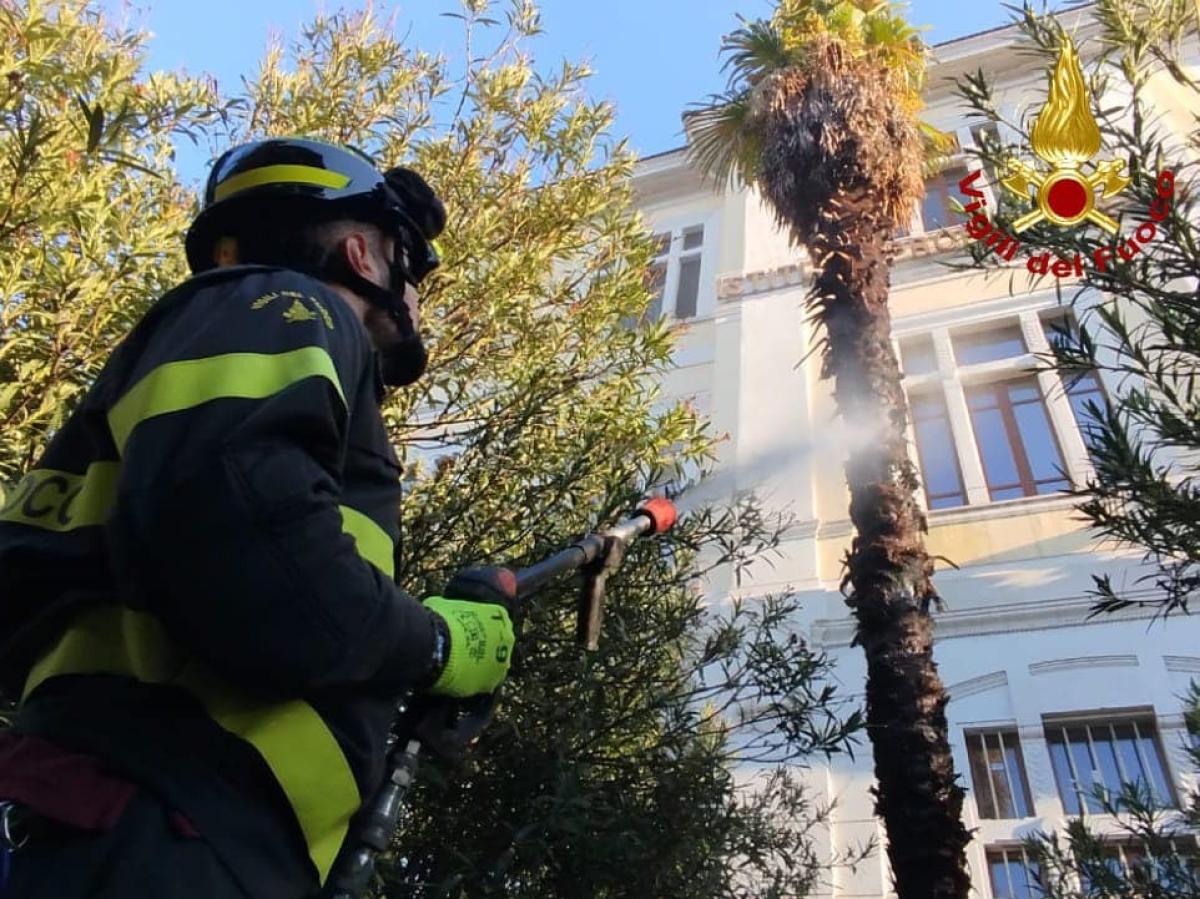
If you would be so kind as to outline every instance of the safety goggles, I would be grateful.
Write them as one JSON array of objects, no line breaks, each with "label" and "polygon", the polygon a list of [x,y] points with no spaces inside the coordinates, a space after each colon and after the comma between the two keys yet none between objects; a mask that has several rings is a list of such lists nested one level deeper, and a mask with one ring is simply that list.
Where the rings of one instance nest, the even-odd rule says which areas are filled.
[{"label": "safety goggles", "polygon": [[400,244],[407,261],[406,269],[410,277],[410,283],[416,286],[431,272],[440,266],[441,258],[436,241],[428,241],[421,236],[414,226],[402,228],[399,236]]}]

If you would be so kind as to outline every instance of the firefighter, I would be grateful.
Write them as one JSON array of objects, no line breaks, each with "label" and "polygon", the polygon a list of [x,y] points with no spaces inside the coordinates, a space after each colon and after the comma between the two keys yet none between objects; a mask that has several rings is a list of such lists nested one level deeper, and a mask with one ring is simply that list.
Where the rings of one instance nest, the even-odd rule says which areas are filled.
[{"label": "firefighter", "polygon": [[394,585],[400,469],[379,410],[387,385],[411,385],[426,369],[415,288],[439,261],[434,241],[445,225],[445,207],[419,174],[401,167],[382,173],[356,150],[307,139],[271,139],[233,148],[216,161],[185,245],[193,277],[159,299],[110,357],[98,379],[0,510],[0,680],[20,711],[0,739],[0,838],[4,898],[300,899],[314,895],[334,864],[352,817],[381,780],[386,742],[397,696],[410,688],[453,700],[494,691],[506,675],[513,642],[513,594],[496,587],[417,602]]}]

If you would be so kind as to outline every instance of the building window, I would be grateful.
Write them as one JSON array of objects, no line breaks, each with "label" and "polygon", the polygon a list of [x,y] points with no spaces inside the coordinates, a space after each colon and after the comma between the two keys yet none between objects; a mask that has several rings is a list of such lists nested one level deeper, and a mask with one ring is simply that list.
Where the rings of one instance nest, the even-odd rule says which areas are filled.
[{"label": "building window", "polygon": [[703,225],[693,225],[674,231],[655,232],[656,255],[647,269],[647,286],[655,296],[645,316],[645,321],[654,321],[665,313],[681,320],[696,317],[699,303],[705,231]]},{"label": "building window", "polygon": [[703,243],[703,228],[699,226],[684,230],[682,252],[679,262],[679,276],[673,315],[678,319],[692,318],[696,315],[699,292],[701,264],[702,260],[701,252]]},{"label": "building window", "polygon": [[925,488],[927,504],[930,509],[948,508],[965,504],[966,498],[944,398],[940,392],[916,395],[911,398],[910,403],[922,479]]},{"label": "building window", "polygon": [[[1097,418],[1089,411],[1089,404],[1100,410],[1107,409],[1107,399],[1099,377],[1095,370],[1080,368],[1062,371],[1060,375],[1064,390],[1085,446],[1091,454],[1097,437]],[[1048,341],[1052,348],[1063,348],[1076,351],[1080,350],[1078,325],[1073,315],[1068,313],[1045,318],[1043,325],[1047,331]]]},{"label": "building window", "polygon": [[[997,150],[1002,146],[998,126],[993,122],[986,122],[972,126],[969,130],[972,142],[976,148]],[[994,167],[985,164],[983,168],[989,184],[996,185],[998,181]]]},{"label": "building window", "polygon": [[1148,889],[1145,895],[1195,895],[1194,889],[1200,886],[1196,864],[1195,838],[1172,839],[1155,852],[1149,851],[1144,843],[1125,840],[1112,843],[1104,848],[1100,870],[1090,870],[1090,865],[1081,867],[1080,878],[1083,893],[1090,896],[1094,891],[1107,896],[1106,882],[1109,874],[1120,883]]},{"label": "building window", "polygon": [[1120,794],[1123,784],[1131,784],[1149,793],[1157,805],[1175,807],[1174,793],[1169,784],[1164,757],[1152,718],[1130,718],[1110,721],[1047,723],[1045,730],[1058,791],[1066,812],[1072,815],[1103,812],[1103,806],[1097,794],[1098,789],[1115,798]]},{"label": "building window", "polygon": [[918,335],[900,341],[901,363],[902,369],[905,376],[918,376],[935,372],[938,367],[934,345],[930,335]]},{"label": "building window", "polygon": [[1062,377],[1066,394],[1085,445],[1091,453],[1098,438],[1097,421],[1089,406],[1101,411],[1106,407],[1107,401],[1097,374],[1093,371],[1084,371],[1077,373],[1064,373]]},{"label": "building window", "polygon": [[1012,730],[969,733],[966,739],[975,801],[980,817],[987,819],[1010,819],[1030,817],[1033,813],[1027,777],[1017,734]]},{"label": "building window", "polygon": [[945,170],[927,181],[925,185],[925,194],[921,204],[921,214],[924,231],[929,232],[961,224],[961,214],[956,211],[955,203],[961,198],[958,189],[959,182],[967,173],[965,168],[956,166]]},{"label": "building window", "polygon": [[956,360],[961,365],[970,365],[996,361],[1023,355],[1027,352],[1021,329],[1018,322],[988,329],[955,334],[952,339]]},{"label": "building window", "polygon": [[657,320],[662,315],[662,304],[667,272],[667,264],[665,260],[655,259],[647,269],[646,287],[652,293],[652,300],[645,313],[644,320],[650,322]]},{"label": "building window", "polygon": [[[1098,374],[1086,370],[1068,377],[1037,369],[1035,360],[1048,355],[1064,318],[1061,310],[1029,310],[983,324],[902,335],[896,345],[913,414],[915,458],[925,480],[927,505],[930,510],[1053,494],[1085,481],[1089,473],[1087,443],[1094,441],[1095,421],[1086,410],[1090,402],[1104,409],[1104,395]],[[955,436],[968,438],[956,443]]]},{"label": "building window", "polygon": [[971,126],[969,130],[974,144],[978,148],[982,148],[988,144],[999,146],[1000,140],[998,125],[994,122],[987,122]]},{"label": "building window", "polygon": [[1023,848],[992,848],[987,851],[987,859],[993,899],[1038,899],[1044,895],[1038,883],[1037,866],[1031,861]]},{"label": "building window", "polygon": [[668,270],[671,241],[671,236],[670,232],[655,233],[652,238],[656,246],[656,256],[647,269],[646,278],[647,289],[652,293],[652,300],[642,321],[655,322],[662,314],[663,298]]},{"label": "building window", "polygon": [[1049,420],[1037,378],[1030,377],[969,387],[966,391],[967,404],[980,453],[990,497],[994,501],[1055,492],[1068,489],[1071,483],[1064,473],[1063,458]]}]

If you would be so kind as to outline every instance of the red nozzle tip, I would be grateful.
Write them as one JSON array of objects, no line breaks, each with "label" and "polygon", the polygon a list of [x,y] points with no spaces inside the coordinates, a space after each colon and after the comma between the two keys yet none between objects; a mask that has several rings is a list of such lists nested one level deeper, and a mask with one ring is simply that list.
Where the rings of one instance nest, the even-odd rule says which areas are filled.
[{"label": "red nozzle tip", "polygon": [[652,519],[653,525],[653,533],[660,534],[672,528],[676,522],[678,517],[677,509],[671,501],[663,497],[656,497],[646,501],[638,510]]}]

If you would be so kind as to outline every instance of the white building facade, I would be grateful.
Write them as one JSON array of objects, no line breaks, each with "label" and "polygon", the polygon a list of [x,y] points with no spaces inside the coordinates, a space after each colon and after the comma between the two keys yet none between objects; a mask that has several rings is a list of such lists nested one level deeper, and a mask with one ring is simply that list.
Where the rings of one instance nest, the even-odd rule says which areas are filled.
[{"label": "white building facade", "polygon": [[[1182,696],[1200,672],[1200,622],[1180,616],[1163,625],[1139,610],[1089,619],[1091,576],[1107,572],[1132,598],[1144,594],[1138,557],[1103,548],[1081,527],[1062,488],[1086,480],[1090,462],[1080,427],[1084,401],[1118,391],[1119,385],[1093,376],[1067,386],[1054,374],[1035,371],[1034,356],[1047,351],[1055,329],[1071,322],[1049,281],[1030,291],[1004,277],[957,273],[942,264],[961,253],[961,220],[948,203],[971,163],[964,157],[933,181],[907,235],[899,239],[892,294],[894,330],[913,416],[912,449],[926,485],[930,552],[953,560],[958,569],[939,563],[935,583],[949,608],[937,616],[936,660],[952,698],[947,711],[956,766],[966,788],[965,823],[975,834],[968,854],[976,894],[983,899],[1028,898],[1020,840],[1036,831],[1061,829],[1067,816],[1089,811],[1093,785],[1140,779],[1167,801],[1180,803],[1194,782],[1186,754]],[[665,396],[690,399],[728,439],[702,498],[724,500],[752,490],[768,507],[789,513],[796,521],[772,566],[755,567],[740,584],[710,583],[713,599],[794,591],[803,598],[803,632],[834,659],[843,694],[860,697],[866,668],[861,649],[849,647],[854,625],[840,594],[841,558],[851,537],[842,467],[846,444],[856,438],[835,417],[829,384],[819,380],[819,359],[802,360],[813,337],[804,306],[809,270],[752,191],[716,193],[704,186],[681,150],[642,160],[635,177],[640,209],[662,243],[660,312],[685,324],[674,368],[663,380]],[[1018,35],[1005,27],[936,47],[925,116],[968,147],[980,139],[949,80],[980,67],[998,84],[1001,107],[1014,118],[1045,101],[1046,72],[1013,51]],[[828,855],[885,836],[873,814],[871,753],[867,746],[850,759],[812,769],[813,789],[836,804],[825,838]],[[843,899],[890,896],[886,854],[881,851],[855,870],[834,869],[818,895]],[[1163,85],[1163,112],[1176,116],[1170,87]],[[1077,37],[1086,58],[1088,23],[1080,22]],[[1092,824],[1116,832],[1101,815]],[[1114,843],[1114,854],[1137,852]]]}]

